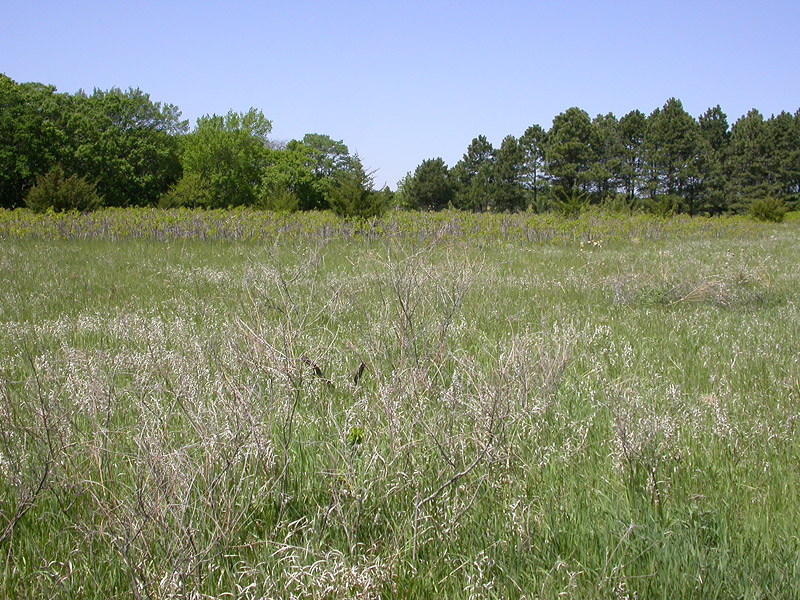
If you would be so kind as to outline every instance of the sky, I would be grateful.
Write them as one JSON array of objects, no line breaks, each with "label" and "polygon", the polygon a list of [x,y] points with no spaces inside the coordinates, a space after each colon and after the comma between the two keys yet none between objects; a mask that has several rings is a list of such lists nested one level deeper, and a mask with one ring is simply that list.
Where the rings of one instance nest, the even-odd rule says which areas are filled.
[{"label": "sky", "polygon": [[319,132],[344,142],[374,174],[376,187],[392,187],[425,159],[439,157],[453,167],[474,137],[484,135],[497,147],[506,135],[520,136],[530,124],[549,128],[555,116],[575,105],[592,115],[611,113],[619,117],[636,108],[648,114],[675,96],[694,117],[719,103],[731,124],[753,107],[767,115],[800,109],[800,1],[582,2],[565,0],[549,2],[339,1],[248,2],[3,0],[0,6],[0,72],[19,82],[33,81],[55,85],[60,92],[133,87],[149,93],[152,100],[177,105],[193,126],[198,116],[259,108],[273,124],[272,139],[286,141]]}]

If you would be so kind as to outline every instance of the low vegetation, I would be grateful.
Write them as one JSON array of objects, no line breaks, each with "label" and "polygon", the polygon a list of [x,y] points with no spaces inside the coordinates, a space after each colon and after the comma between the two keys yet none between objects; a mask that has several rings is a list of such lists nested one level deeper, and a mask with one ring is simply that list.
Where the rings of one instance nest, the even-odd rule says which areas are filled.
[{"label": "low vegetation", "polygon": [[797,223],[758,223],[747,219],[625,218],[587,212],[572,220],[545,215],[394,214],[375,221],[349,222],[328,214],[279,216],[266,213],[105,210],[87,215],[0,211],[0,504],[1,596],[65,598],[787,598],[800,596],[800,508],[794,499],[800,482],[800,390]]}]

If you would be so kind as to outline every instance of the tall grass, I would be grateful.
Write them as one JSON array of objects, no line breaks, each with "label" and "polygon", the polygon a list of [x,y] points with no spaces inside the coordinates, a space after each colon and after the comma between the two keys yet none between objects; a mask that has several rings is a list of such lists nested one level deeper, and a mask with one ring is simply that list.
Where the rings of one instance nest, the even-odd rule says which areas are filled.
[{"label": "tall grass", "polygon": [[0,472],[0,541],[3,597],[268,598],[800,598],[800,509],[798,505],[800,388],[797,231],[794,225],[689,225],[675,233],[537,242],[519,236],[492,243],[487,236],[430,228],[427,235],[320,236],[233,243],[190,240],[51,240],[9,236],[0,246]]}]

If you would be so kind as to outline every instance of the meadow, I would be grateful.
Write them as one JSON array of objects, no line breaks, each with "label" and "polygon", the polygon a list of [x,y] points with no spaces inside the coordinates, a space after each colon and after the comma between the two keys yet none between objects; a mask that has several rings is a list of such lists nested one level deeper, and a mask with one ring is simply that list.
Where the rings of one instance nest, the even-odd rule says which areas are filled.
[{"label": "meadow", "polygon": [[671,218],[590,213],[574,219],[525,214],[395,213],[376,221],[355,223],[324,214],[284,216],[242,211],[107,210],[83,216],[0,211],[0,598],[800,598],[800,340],[798,223],[764,224],[741,218]]}]

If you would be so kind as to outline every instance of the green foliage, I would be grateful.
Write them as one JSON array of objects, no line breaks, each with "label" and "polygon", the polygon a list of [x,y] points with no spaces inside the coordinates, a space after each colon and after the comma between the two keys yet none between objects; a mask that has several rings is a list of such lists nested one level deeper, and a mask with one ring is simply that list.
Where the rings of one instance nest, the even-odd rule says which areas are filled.
[{"label": "green foliage", "polygon": [[28,208],[35,212],[40,213],[49,210],[56,212],[74,211],[87,212],[98,209],[103,203],[102,197],[97,193],[96,186],[84,178],[73,175],[66,177],[61,167],[57,167],[48,173],[38,178],[35,186],[28,191],[25,201]]},{"label": "green foliage", "polygon": [[556,197],[555,202],[556,210],[563,216],[569,218],[576,218],[589,207],[589,197],[587,193],[574,189],[570,195],[562,191],[560,197]]},{"label": "green foliage", "polygon": [[548,172],[552,178],[554,194],[561,199],[573,197],[575,193],[585,188],[589,178],[588,173],[591,167],[595,132],[588,114],[579,108],[573,107],[555,117],[548,138],[546,154]]},{"label": "green foliage", "polygon": [[655,110],[648,118],[644,145],[647,179],[647,188],[651,198],[661,195],[668,196],[679,196],[684,199],[683,206],[688,214],[696,214],[696,184],[700,175],[698,168],[698,161],[700,149],[700,135],[698,123],[685,111],[681,102],[672,97],[665,104],[663,108]]},{"label": "green foliage", "polygon": [[726,173],[730,182],[730,191],[732,195],[731,207],[734,212],[747,212],[751,198],[768,195],[768,189],[766,160],[770,152],[766,129],[763,117],[758,110],[753,109],[734,123],[731,129],[729,152],[728,160],[726,164]]},{"label": "green foliage", "polygon": [[[357,157],[352,157],[344,143],[321,134],[306,134],[301,141],[291,140],[284,149],[271,152],[262,171],[256,206],[283,212],[297,210],[321,210],[332,208],[338,211],[363,210],[354,208],[349,204],[356,196],[354,189],[340,193],[343,183],[362,176],[357,171],[360,167]],[[371,181],[364,180],[363,184],[371,186]],[[354,204],[365,204],[360,199]],[[349,183],[344,183],[344,188],[348,189]],[[343,198],[342,193],[350,199]]]},{"label": "green foliage", "polygon": [[631,203],[626,195],[621,193],[619,193],[613,196],[607,196],[600,202],[600,206],[604,212],[605,211],[612,213],[618,213],[622,214],[626,213],[630,214],[637,208]]},{"label": "green foliage", "polygon": [[545,170],[545,154],[548,134],[539,124],[528,127],[519,140],[519,146],[522,154],[521,158],[519,175],[521,184],[528,193],[528,206],[541,213],[545,199],[547,181]]},{"label": "green foliage", "polygon": [[63,126],[69,142],[68,152],[63,160],[65,167],[96,182],[99,191],[109,206],[136,206],[156,204],[160,198],[180,177],[179,136],[186,132],[189,123],[180,119],[180,112],[176,106],[152,101],[148,94],[133,88],[126,91],[113,88],[107,91],[95,90],[89,97],[82,93],[69,97]]},{"label": "green foliage", "polygon": [[363,427],[357,426],[353,426],[350,430],[347,435],[346,441],[349,446],[354,449],[362,444],[364,440],[365,436],[365,432]]},{"label": "green foliage", "polygon": [[518,211],[525,208],[525,192],[522,186],[523,166],[523,161],[525,157],[525,151],[514,136],[506,136],[503,140],[500,147],[495,154],[495,159],[491,173],[491,181],[487,203],[494,211]]},{"label": "green foliage", "polygon": [[321,179],[329,179],[337,177],[340,173],[350,171],[355,167],[355,157],[351,156],[345,143],[340,140],[333,140],[330,136],[316,133],[305,134],[301,142],[291,141],[287,149],[292,149],[301,145],[310,151],[310,163],[315,174]]},{"label": "green foliage", "polygon": [[185,138],[182,159],[184,172],[203,179],[212,192],[212,206],[220,208],[254,205],[261,181],[263,168],[267,163],[270,152],[267,136],[273,125],[260,111],[253,108],[244,114],[231,111],[224,116],[208,115],[199,118],[194,131]]},{"label": "green foliage", "polygon": [[300,142],[291,141],[285,150],[270,153],[267,165],[263,171],[258,196],[257,206],[264,208],[273,208],[279,210],[307,210],[328,208],[328,194],[334,180],[324,175],[320,165],[320,155],[315,149]]},{"label": "green foliage", "polygon": [[633,203],[642,184],[644,159],[643,152],[644,141],[647,128],[647,118],[640,110],[633,110],[621,118],[618,125],[618,130],[620,145],[620,165],[619,184],[629,203]]},{"label": "green foliage", "polygon": [[756,220],[768,222],[782,222],[788,210],[783,200],[772,197],[762,197],[751,200],[749,208],[749,214]]},{"label": "green foliage", "polygon": [[377,192],[372,189],[373,180],[371,174],[364,169],[358,157],[353,157],[353,172],[343,172],[338,178],[335,185],[330,192],[329,202],[332,210],[338,215],[344,217],[354,217],[360,219],[368,219],[379,216],[384,212],[387,206],[387,195],[382,192]]},{"label": "green foliage", "polygon": [[455,208],[482,212],[488,209],[494,160],[494,149],[485,136],[481,135],[472,140],[463,157],[453,168],[450,173],[455,190],[454,203]]},{"label": "green foliage", "polygon": [[453,168],[427,160],[403,182],[398,196],[361,194],[366,187],[355,162],[344,142],[315,132],[282,146],[267,139],[272,124],[258,109],[201,117],[191,133],[177,106],[152,101],[148,94],[136,88],[58,94],[53,86],[16,82],[0,74],[0,208],[19,208],[38,178],[60,165],[68,172],[93,182],[106,205],[221,208],[251,206],[281,211],[333,209],[342,214],[375,214],[394,204],[426,210],[439,210],[449,206],[474,212],[561,211],[576,193],[586,193],[589,202],[599,204],[624,193],[629,208],[644,204],[657,212],[684,212],[694,216],[749,212],[751,198],[772,197],[793,208],[800,204],[800,110],[764,118],[755,108],[729,128],[727,115],[716,105],[694,120],[678,99],[672,98],[648,117],[636,109],[618,120],[610,113],[593,118],[575,106],[556,116],[549,131],[533,124],[518,138],[508,134],[496,150],[484,135],[473,139],[462,158]]},{"label": "green foliage", "polygon": [[259,209],[263,209],[280,213],[289,213],[294,212],[300,209],[301,202],[296,194],[286,187],[265,187],[262,187],[262,194],[254,206]]},{"label": "green foliage", "polygon": [[424,160],[404,183],[403,188],[403,196],[406,207],[418,210],[441,210],[451,205],[454,199],[454,189],[447,166],[441,158]]},{"label": "green foliage", "polygon": [[591,165],[588,170],[586,177],[594,199],[599,200],[614,194],[623,180],[624,166],[623,160],[624,144],[619,122],[611,112],[605,115],[598,115],[592,121],[593,132]]},{"label": "green foliage", "polygon": [[37,177],[45,174],[64,158],[65,135],[58,125],[65,97],[55,93],[55,87],[32,83],[19,84],[0,73],[0,207],[11,208],[22,206],[27,192],[35,183]]},{"label": "green foliage", "polygon": [[672,194],[659,194],[654,197],[647,199],[643,202],[643,206],[646,211],[658,217],[665,218],[671,217],[679,212],[682,201],[680,196]]},{"label": "green foliage", "polygon": [[180,112],[175,106],[152,102],[147,94],[137,89],[124,91],[114,88],[108,91],[96,90],[89,96],[82,92],[72,95],[55,93],[55,87],[38,84],[17,84],[4,76],[0,76],[0,162],[0,206],[17,207],[37,176],[47,173],[58,163],[69,172],[82,176],[95,183],[106,204],[115,206],[154,205],[159,198],[180,176],[179,137],[186,131],[187,123],[180,120]]},{"label": "green foliage", "polygon": [[[181,208],[168,210],[151,208],[105,208],[89,213],[33,213],[26,209],[0,210],[0,239],[56,239],[75,240],[92,239],[203,240],[261,242],[280,238],[326,241],[374,235],[378,232],[389,232],[403,239],[431,240],[443,238],[492,244],[499,239],[505,242],[564,245],[601,239],[608,242],[627,243],[637,240],[687,239],[699,235],[727,236],[732,231],[757,231],[757,223],[744,217],[690,218],[677,215],[667,219],[642,212],[622,218],[617,214],[588,207],[576,218],[565,219],[553,214],[536,214],[531,211],[516,213],[474,213],[450,209],[433,213],[397,210],[384,213],[379,219],[372,220],[369,228],[361,228],[358,223],[336,215],[331,211],[299,211],[291,215],[249,208],[232,211],[225,209],[205,209],[198,211]],[[391,206],[391,193],[383,190],[375,193]]]},{"label": "green foliage", "polygon": [[159,201],[159,207],[167,209],[170,208],[210,208],[215,205],[213,191],[208,183],[201,175],[191,172],[187,172],[163,195]]}]

